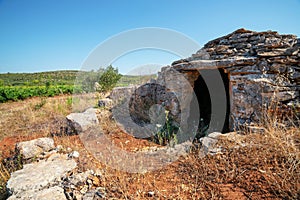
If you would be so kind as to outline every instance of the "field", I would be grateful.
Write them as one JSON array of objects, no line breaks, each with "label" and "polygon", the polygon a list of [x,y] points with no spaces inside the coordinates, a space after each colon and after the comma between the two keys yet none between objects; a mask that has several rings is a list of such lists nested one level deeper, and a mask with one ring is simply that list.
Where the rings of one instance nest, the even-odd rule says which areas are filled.
[{"label": "field", "polygon": [[[68,71],[55,71],[51,72],[29,73],[12,73],[0,74],[0,103],[11,101],[23,100],[27,98],[39,96],[42,97],[51,97],[64,94],[78,94],[87,92],[93,89],[94,83],[96,80],[90,79],[90,77],[96,77],[100,75],[96,72],[85,72],[73,70]],[[128,86],[134,84],[141,84],[156,76],[155,75],[135,76],[125,75],[118,81],[116,86]]]}]

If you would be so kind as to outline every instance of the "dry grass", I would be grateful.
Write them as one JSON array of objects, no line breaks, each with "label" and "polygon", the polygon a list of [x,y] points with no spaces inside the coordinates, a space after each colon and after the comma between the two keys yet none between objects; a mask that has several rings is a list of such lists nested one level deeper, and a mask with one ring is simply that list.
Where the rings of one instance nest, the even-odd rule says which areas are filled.
[{"label": "dry grass", "polygon": [[[187,156],[181,157],[175,162],[159,170],[138,174],[124,172],[112,169],[95,159],[84,147],[78,135],[70,136],[59,134],[54,134],[55,144],[61,144],[66,147],[68,146],[80,152],[79,167],[83,169],[90,168],[101,171],[102,175],[98,186],[106,187],[107,198],[124,199],[263,199],[299,199],[300,193],[300,167],[299,154],[300,131],[298,126],[287,127],[280,125],[279,120],[273,117],[265,120],[262,125],[265,129],[264,133],[257,134],[244,132],[237,138],[225,138],[219,141],[218,145],[222,145],[225,149],[224,153],[211,156],[201,157],[198,150],[194,150]],[[0,137],[2,158],[12,154],[14,145],[16,142],[42,136],[49,136],[53,133],[61,133],[60,128],[65,126],[64,117],[72,110],[68,100],[69,96],[58,97],[46,99],[46,103],[40,109],[35,109],[35,105],[42,102],[39,98],[18,102],[0,104],[0,110],[2,117],[0,123]],[[156,145],[144,140],[138,140],[127,135],[114,124],[107,111],[103,111],[100,118],[101,125],[107,135],[124,150],[129,151]],[[3,189],[9,177],[9,173],[13,170],[0,165],[0,185]],[[241,143],[246,145],[237,148]],[[6,150],[10,148],[12,152]]]}]

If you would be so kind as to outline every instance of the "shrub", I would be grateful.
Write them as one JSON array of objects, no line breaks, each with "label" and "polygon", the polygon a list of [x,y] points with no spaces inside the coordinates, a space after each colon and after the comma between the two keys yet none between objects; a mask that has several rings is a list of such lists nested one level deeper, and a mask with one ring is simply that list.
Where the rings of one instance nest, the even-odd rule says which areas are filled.
[{"label": "shrub", "polygon": [[99,79],[99,83],[101,88],[100,89],[101,92],[106,92],[111,90],[115,87],[117,83],[123,75],[119,74],[117,67],[116,69],[114,68],[110,65],[111,66],[108,66],[102,74]]}]

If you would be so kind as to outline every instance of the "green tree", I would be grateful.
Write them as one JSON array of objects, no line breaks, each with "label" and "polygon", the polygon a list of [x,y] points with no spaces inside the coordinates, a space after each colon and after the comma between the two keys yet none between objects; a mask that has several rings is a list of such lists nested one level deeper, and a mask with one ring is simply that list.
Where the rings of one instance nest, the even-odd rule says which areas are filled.
[{"label": "green tree", "polygon": [[110,65],[104,70],[99,70],[101,74],[99,78],[99,82],[101,89],[100,87],[101,92],[106,92],[111,90],[115,87],[117,83],[123,75],[119,74],[118,69],[113,67],[114,66]]}]

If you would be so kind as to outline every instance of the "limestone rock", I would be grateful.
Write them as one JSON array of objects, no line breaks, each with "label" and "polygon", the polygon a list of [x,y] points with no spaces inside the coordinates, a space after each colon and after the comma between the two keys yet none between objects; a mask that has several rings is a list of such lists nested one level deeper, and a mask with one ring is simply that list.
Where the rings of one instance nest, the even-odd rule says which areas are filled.
[{"label": "limestone rock", "polygon": [[83,195],[83,200],[96,200],[105,199],[105,195],[106,196],[104,191],[102,191],[102,188],[95,188],[97,189],[92,189],[86,192],[84,196]]},{"label": "limestone rock", "polygon": [[118,87],[114,88],[109,96],[109,98],[113,100],[114,102],[115,103],[119,103],[117,102],[122,101],[126,99],[130,98],[131,94],[132,95],[136,88],[136,86],[129,86],[127,87]]},{"label": "limestone rock", "polygon": [[7,183],[7,188],[11,195],[10,199],[20,198],[23,199],[47,199],[48,195],[53,194],[54,196],[49,199],[64,199],[62,193],[62,189],[57,187],[61,179],[70,171],[76,168],[77,164],[74,160],[68,159],[67,155],[55,153],[46,160],[42,160],[38,162],[24,165],[23,169],[16,171],[12,173],[10,178]]},{"label": "limestone rock", "polygon": [[202,138],[200,138],[201,147],[202,151],[205,155],[210,154],[212,155],[217,153],[222,151],[220,147],[215,147],[216,142],[217,144],[218,138],[218,137],[222,135],[222,133],[217,132],[213,132]]},{"label": "limestone rock", "polygon": [[136,89],[130,99],[129,104],[129,110],[132,120],[138,124],[139,122],[143,123],[164,124],[165,120],[165,110],[170,110],[169,117],[173,117],[179,113],[179,103],[174,93],[167,91],[165,87],[155,83],[146,83]]},{"label": "limestone rock", "polygon": [[106,98],[104,99],[100,99],[98,102],[98,106],[100,107],[104,107],[109,108],[113,105],[113,101],[110,99]]},{"label": "limestone rock", "polygon": [[64,193],[64,189],[58,186],[54,186],[40,191],[34,192],[29,191],[25,191],[21,196],[17,196],[15,195],[8,198],[8,200],[22,199],[23,200],[50,200],[48,199],[55,200],[65,200],[67,199]]},{"label": "limestone rock", "polygon": [[16,150],[21,154],[23,159],[26,159],[33,158],[36,156],[37,156],[43,152],[46,152],[51,150],[55,148],[54,144],[54,140],[50,138],[39,138],[34,140],[22,142],[16,144]]},{"label": "limestone rock", "polygon": [[74,151],[69,154],[68,155],[69,158],[79,158],[80,154],[78,151]]},{"label": "limestone rock", "polygon": [[95,82],[94,85],[94,90],[97,91],[101,89],[101,85],[97,82]]},{"label": "limestone rock", "polygon": [[67,182],[72,185],[77,186],[81,186],[85,184],[88,178],[91,174],[91,171],[85,171],[87,172],[78,173],[71,176],[67,178]]},{"label": "limestone rock", "polygon": [[69,126],[71,127],[78,133],[85,131],[89,128],[98,124],[99,124],[98,118],[97,117],[96,112],[94,108],[90,108],[85,111],[86,112],[80,113],[73,113],[69,114],[66,118],[68,121]]}]

